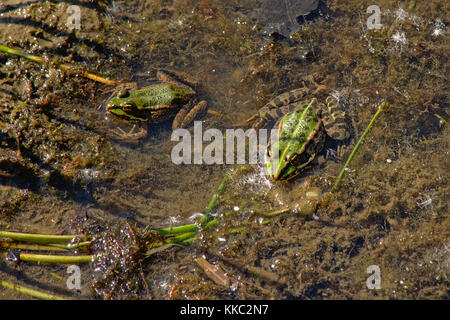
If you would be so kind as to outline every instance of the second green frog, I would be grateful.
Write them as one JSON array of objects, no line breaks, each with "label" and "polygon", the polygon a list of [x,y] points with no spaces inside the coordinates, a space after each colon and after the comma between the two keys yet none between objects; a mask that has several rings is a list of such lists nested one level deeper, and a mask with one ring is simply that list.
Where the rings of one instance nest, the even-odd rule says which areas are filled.
[{"label": "second green frog", "polygon": [[326,136],[336,140],[346,140],[349,136],[349,132],[345,117],[345,113],[341,104],[335,97],[329,96],[325,99],[325,103],[321,102],[315,97],[307,98],[309,92],[308,88],[299,88],[282,94],[276,97],[260,109],[258,113],[246,121],[247,126],[258,128],[269,128],[273,127],[276,131],[276,139],[273,145],[268,144],[265,155],[265,165],[270,176],[276,180],[290,180],[299,174],[314,160],[316,156],[323,148]]},{"label": "second green frog", "polygon": [[172,129],[188,127],[190,123],[201,114],[205,113],[207,109],[207,105],[206,101],[197,102],[195,90],[191,87],[187,81],[181,82],[176,73],[159,70],[157,74],[158,83],[153,84],[145,87],[125,89],[120,90],[117,95],[110,99],[107,103],[106,110],[117,117],[127,120],[136,122],[141,125],[141,131],[136,133],[132,132],[134,128],[128,133],[122,132],[117,133],[121,139],[127,140],[133,140],[142,138],[147,135],[148,125],[157,124],[173,118]]}]

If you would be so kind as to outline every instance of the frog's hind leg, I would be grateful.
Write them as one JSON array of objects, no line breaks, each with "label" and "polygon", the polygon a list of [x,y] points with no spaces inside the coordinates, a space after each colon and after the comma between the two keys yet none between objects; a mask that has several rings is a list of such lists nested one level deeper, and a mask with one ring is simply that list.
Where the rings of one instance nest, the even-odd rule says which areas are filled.
[{"label": "frog's hind leg", "polygon": [[349,130],[348,125],[345,118],[345,113],[342,108],[342,107],[334,97],[330,96],[326,100],[326,106],[323,106],[322,115],[322,120],[326,133],[332,138],[336,140],[346,140],[349,136]]},{"label": "frog's hind leg", "polygon": [[306,96],[309,91],[307,88],[303,87],[304,88],[300,88],[285,92],[279,95],[266,104],[265,107],[267,107],[270,109],[274,108],[278,108],[291,104],[300,100]]},{"label": "frog's hind leg", "polygon": [[272,124],[282,116],[291,111],[296,107],[295,102],[299,101],[306,96],[309,91],[308,89],[303,87],[286,92],[279,95],[274,98],[265,105],[254,115],[243,122],[233,126],[236,127],[248,127],[261,128],[270,126]]},{"label": "frog's hind leg", "polygon": [[172,124],[172,130],[180,128],[186,128],[198,117],[205,114],[207,110],[207,102],[203,100],[193,106],[189,104],[180,109],[180,110],[175,117]]}]

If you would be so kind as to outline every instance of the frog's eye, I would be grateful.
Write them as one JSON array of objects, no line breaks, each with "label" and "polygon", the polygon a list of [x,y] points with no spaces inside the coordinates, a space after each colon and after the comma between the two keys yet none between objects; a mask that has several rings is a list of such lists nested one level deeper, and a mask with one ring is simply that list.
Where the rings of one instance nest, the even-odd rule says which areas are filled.
[{"label": "frog's eye", "polygon": [[130,94],[129,90],[125,89],[121,89],[123,90],[120,90],[117,96],[120,98],[125,98],[129,96]]}]

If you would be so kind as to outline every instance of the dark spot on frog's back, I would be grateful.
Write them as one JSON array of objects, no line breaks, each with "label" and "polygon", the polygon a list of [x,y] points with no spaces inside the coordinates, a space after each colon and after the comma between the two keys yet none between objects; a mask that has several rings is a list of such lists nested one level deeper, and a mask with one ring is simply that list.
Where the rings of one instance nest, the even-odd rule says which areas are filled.
[{"label": "dark spot on frog's back", "polygon": [[281,97],[276,97],[272,102],[273,105],[277,107],[279,107],[283,105],[285,103],[279,98]]},{"label": "dark spot on frog's back", "polygon": [[296,101],[297,100],[297,96],[292,92],[289,94],[288,101],[290,103],[292,103]]},{"label": "dark spot on frog's back", "polygon": [[344,140],[348,138],[349,137],[349,133],[347,125],[344,123],[335,123],[331,130],[327,131],[327,134],[332,138],[336,140]]},{"label": "dark spot on frog's back", "polygon": [[298,133],[297,136],[296,135],[298,141],[302,143],[307,140],[306,139],[306,138],[304,133],[302,132],[303,133]]}]

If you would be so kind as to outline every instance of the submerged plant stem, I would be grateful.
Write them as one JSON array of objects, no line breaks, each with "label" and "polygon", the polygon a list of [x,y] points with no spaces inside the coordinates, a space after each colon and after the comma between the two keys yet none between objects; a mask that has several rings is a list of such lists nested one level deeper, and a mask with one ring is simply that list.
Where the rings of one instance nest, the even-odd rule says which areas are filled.
[{"label": "submerged plant stem", "polygon": [[0,243],[0,248],[19,249],[35,251],[68,251],[64,248],[60,247],[56,247],[45,245],[30,244],[12,243]]},{"label": "submerged plant stem", "polygon": [[82,235],[57,235],[35,234],[22,233],[16,232],[0,231],[0,237],[5,237],[10,238],[16,241],[20,241],[29,242],[37,244],[48,244],[67,243],[71,241],[75,238],[82,238]]},{"label": "submerged plant stem", "polygon": [[339,183],[343,176],[345,172],[345,170],[348,166],[359,148],[359,147],[363,141],[364,141],[365,137],[382,111],[385,105],[386,101],[384,99],[383,101],[364,132],[358,141],[344,166],[340,172],[332,189],[333,192],[337,187],[338,187]]},{"label": "submerged plant stem", "polygon": [[[101,77],[90,73],[85,71],[81,71],[74,68],[65,64],[59,63],[55,63],[59,68],[63,70],[77,73],[86,78],[99,82],[110,85],[117,85],[118,82]],[[13,48],[10,48],[6,46],[0,45],[0,51],[4,52],[8,54],[19,56],[40,64],[44,64],[45,62],[43,58],[29,54]]]},{"label": "submerged plant stem", "polygon": [[73,256],[51,255],[33,254],[25,253],[20,253],[20,260],[30,262],[56,263],[71,264],[78,263],[82,263],[91,262],[93,255],[77,256]]},{"label": "submerged plant stem", "polygon": [[61,297],[45,293],[35,290],[28,288],[2,280],[1,282],[0,280],[0,286],[4,287],[4,288],[16,290],[18,292],[37,298],[47,300],[65,300],[67,299]]}]

